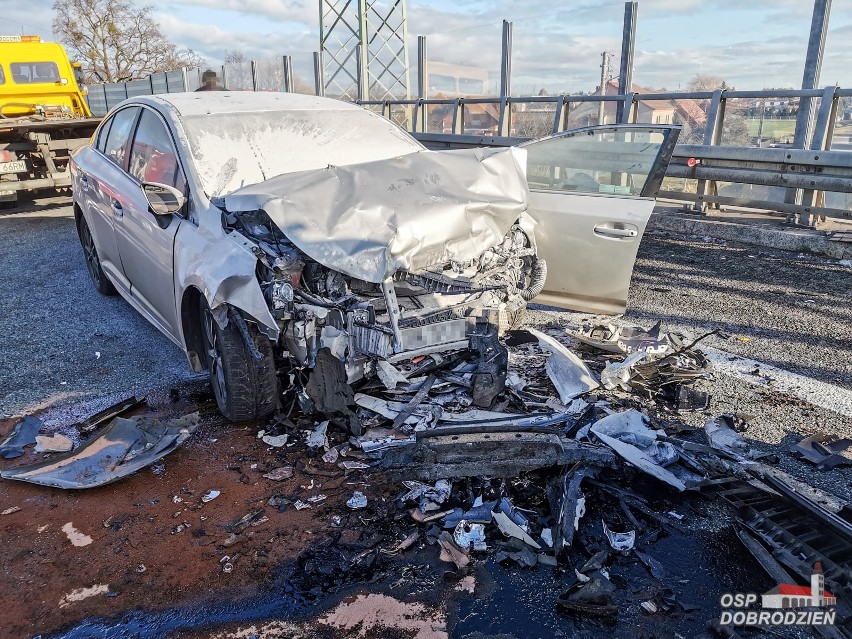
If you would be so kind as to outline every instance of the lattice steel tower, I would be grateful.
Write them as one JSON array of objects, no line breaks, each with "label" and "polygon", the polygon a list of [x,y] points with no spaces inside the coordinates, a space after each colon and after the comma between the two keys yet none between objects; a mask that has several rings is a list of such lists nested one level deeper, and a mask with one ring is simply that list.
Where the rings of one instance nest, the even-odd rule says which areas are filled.
[{"label": "lattice steel tower", "polygon": [[406,0],[319,0],[320,18],[320,49],[322,53],[323,84],[326,96],[352,100],[359,99],[406,99],[410,97],[409,57],[407,46],[407,23]]}]

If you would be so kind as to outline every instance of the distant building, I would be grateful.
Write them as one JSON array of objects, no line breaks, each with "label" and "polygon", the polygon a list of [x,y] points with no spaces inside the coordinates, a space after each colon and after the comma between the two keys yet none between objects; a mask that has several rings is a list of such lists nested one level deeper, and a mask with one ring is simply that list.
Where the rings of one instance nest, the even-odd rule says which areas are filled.
[{"label": "distant building", "polygon": [[829,592],[825,590],[824,573],[820,562],[816,562],[811,578],[811,583],[810,587],[787,584],[780,584],[766,593],[762,595],[762,608],[781,609],[809,607],[835,606],[837,602],[836,597]]},{"label": "distant building", "polygon": [[[636,122],[656,124],[673,124],[676,109],[672,101],[662,100],[639,100]],[[617,112],[617,102],[607,101],[605,107],[603,124],[612,124],[616,122]],[[606,90],[607,95],[619,95],[618,84],[612,81],[607,83]],[[640,94],[645,93],[651,93],[651,91],[634,84],[631,89],[634,93]]]}]

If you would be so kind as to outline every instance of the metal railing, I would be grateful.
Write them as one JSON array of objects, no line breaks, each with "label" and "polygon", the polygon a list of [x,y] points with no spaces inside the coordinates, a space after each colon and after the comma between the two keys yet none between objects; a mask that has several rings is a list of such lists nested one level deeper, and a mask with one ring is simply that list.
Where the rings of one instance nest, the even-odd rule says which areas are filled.
[{"label": "metal railing", "polygon": [[[666,177],[696,180],[695,192],[664,189],[660,196],[692,203],[694,210],[704,212],[708,205],[727,205],[781,212],[805,224],[813,225],[812,216],[852,219],[852,153],[830,150],[841,98],[852,97],[852,89],[828,87],[822,90],[720,91],[711,92],[633,93],[622,95],[573,95],[518,97],[390,100],[363,100],[358,102],[403,125],[430,148],[451,148],[513,145],[532,138],[597,123],[599,109],[581,108],[587,104],[613,104],[615,113],[621,114],[620,123],[641,123],[640,110],[644,102],[669,103],[676,110],[678,103],[686,100],[707,105],[702,111],[706,119],[703,130],[699,129],[699,143],[678,144]],[[808,99],[820,102],[815,121],[805,135],[797,135],[803,148],[768,148],[722,145],[726,110],[739,101],[748,100],[766,103],[769,98],[792,100]],[[534,135],[519,135],[518,115],[537,113],[548,119],[548,127]],[[719,193],[718,183],[733,183],[764,187],[762,196],[725,195]],[[480,130],[482,105],[489,105],[496,116],[488,130]],[[771,199],[765,193],[778,188],[784,189],[784,198]],[[479,111],[477,127],[468,125],[471,110]],[[826,205],[826,194],[838,195]],[[571,116],[578,111],[584,115],[581,120]]]},{"label": "metal railing", "polygon": [[114,106],[127,98],[142,95],[149,95],[193,91],[201,85],[201,69],[193,66],[180,69],[153,74],[143,79],[117,83],[106,83],[86,86],[88,92],[86,99],[92,114],[96,116],[103,116]]}]

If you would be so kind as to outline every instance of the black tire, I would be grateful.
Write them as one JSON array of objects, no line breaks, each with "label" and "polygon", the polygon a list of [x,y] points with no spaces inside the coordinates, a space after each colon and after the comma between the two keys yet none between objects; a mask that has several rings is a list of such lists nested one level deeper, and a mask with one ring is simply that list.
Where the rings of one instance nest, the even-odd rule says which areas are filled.
[{"label": "black tire", "polygon": [[278,406],[278,383],[272,346],[269,339],[258,331],[252,324],[247,324],[252,341],[262,356],[261,360],[254,359],[234,321],[230,319],[225,329],[219,327],[206,303],[201,303],[201,330],[204,341],[206,359],[210,375],[210,380],[219,409],[230,422],[241,422],[270,417]]},{"label": "black tire", "polygon": [[111,296],[116,295],[117,291],[102,269],[94,239],[87,223],[84,217],[80,216],[78,231],[79,238],[82,246],[87,267],[92,281],[97,291],[104,296]]}]

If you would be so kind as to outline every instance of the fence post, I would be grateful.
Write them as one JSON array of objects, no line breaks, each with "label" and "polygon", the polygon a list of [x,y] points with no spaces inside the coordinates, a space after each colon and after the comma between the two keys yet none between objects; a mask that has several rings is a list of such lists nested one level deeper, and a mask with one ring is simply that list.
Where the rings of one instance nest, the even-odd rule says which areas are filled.
[{"label": "fence post", "polygon": [[182,74],[183,92],[189,92],[188,81],[187,68],[182,66],[181,70]]},{"label": "fence post", "polygon": [[498,124],[498,134],[502,136],[509,136],[511,128],[511,104],[510,100],[511,92],[511,73],[512,51],[512,23],[503,19],[502,43],[501,48],[500,108]]},{"label": "fence post", "polygon": [[[632,92],[632,83],[635,43],[638,8],[638,1],[625,2],[625,8],[621,55],[619,78],[619,95],[625,95]],[[625,122],[623,110],[625,106],[624,102],[619,102],[615,121],[621,123]]]},{"label": "fence post", "polygon": [[566,101],[566,95],[562,95],[557,98],[552,134],[554,134],[565,131],[567,128],[569,112],[570,112],[570,103]]},{"label": "fence post", "polygon": [[252,90],[256,92],[258,90],[257,81],[257,64],[255,60],[250,61],[251,72]]},{"label": "fence post", "polygon": [[150,92],[151,95],[154,95],[154,83],[153,74],[149,74],[148,78],[149,82]]},{"label": "fence post", "polygon": [[321,97],[325,95],[324,87],[324,80],[323,76],[324,74],[322,52],[313,52],[314,77],[315,93],[316,95]]},{"label": "fence post", "polygon": [[426,36],[418,36],[417,62],[418,66],[418,101],[415,107],[414,129],[423,132],[427,132],[428,126],[428,106],[421,101],[428,98],[428,53]]},{"label": "fence post", "polygon": [[283,58],[283,82],[284,86],[283,88],[284,92],[291,93],[293,92],[293,80],[292,61],[291,56],[285,55]]},{"label": "fence post", "polygon": [[[721,142],[726,101],[724,94],[725,89],[714,91],[707,117],[707,122],[704,133],[703,145],[716,146]],[[696,189],[696,200],[691,210],[705,214],[707,210],[707,204],[704,199],[709,184],[710,190],[716,193],[716,181],[699,180]]]}]

